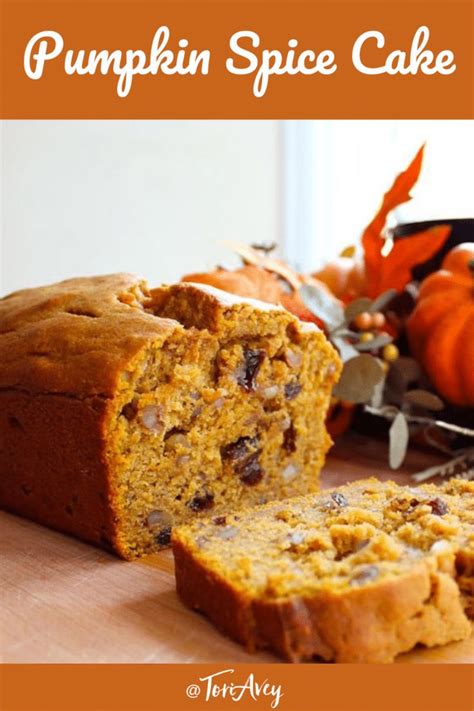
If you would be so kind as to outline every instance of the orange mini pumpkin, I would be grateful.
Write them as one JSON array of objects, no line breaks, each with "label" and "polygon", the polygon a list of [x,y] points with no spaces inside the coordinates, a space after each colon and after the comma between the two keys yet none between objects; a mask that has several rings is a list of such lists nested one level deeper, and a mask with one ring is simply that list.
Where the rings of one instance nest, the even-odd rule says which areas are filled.
[{"label": "orange mini pumpkin", "polygon": [[362,262],[355,258],[346,256],[340,256],[326,264],[320,271],[314,273],[313,276],[327,285],[333,294],[347,303],[365,293],[366,285],[364,266]]},{"label": "orange mini pumpkin", "polygon": [[446,401],[459,406],[474,406],[474,243],[464,243],[453,249],[444,259],[441,270],[430,275],[422,282],[416,307],[408,321],[407,328],[409,343],[413,354],[424,368],[431,381],[438,392]]},{"label": "orange mini pumpkin", "polygon": [[274,274],[257,266],[249,264],[233,270],[224,269],[219,267],[209,272],[188,274],[181,279],[186,282],[203,283],[246,298],[253,298],[272,303],[278,303],[283,289],[278,277]]},{"label": "orange mini pumpkin", "polygon": [[[275,273],[264,268],[250,264],[246,264],[236,270],[229,270],[218,268],[210,272],[190,274],[183,277],[182,281],[208,284],[215,287],[243,297],[258,299],[270,303],[280,303],[288,310],[293,313],[301,320],[314,322],[321,327],[325,326],[304,304],[297,290],[292,287],[289,283]],[[310,277],[305,278],[295,272],[291,272],[292,280],[296,284],[309,283],[318,288],[324,290],[327,294],[331,293],[325,284]]]}]

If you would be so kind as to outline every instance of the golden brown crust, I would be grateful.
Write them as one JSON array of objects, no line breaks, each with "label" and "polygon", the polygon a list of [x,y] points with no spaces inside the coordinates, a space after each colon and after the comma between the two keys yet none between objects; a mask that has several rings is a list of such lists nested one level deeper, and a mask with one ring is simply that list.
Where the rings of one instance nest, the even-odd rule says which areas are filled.
[{"label": "golden brown crust", "polygon": [[[370,479],[331,490],[239,512],[218,526],[214,520],[179,527],[173,534],[177,591],[184,603],[205,613],[220,630],[251,648],[269,648],[293,663],[318,657],[326,661],[386,663],[418,644],[433,646],[469,637],[471,625],[467,618],[472,612],[472,559],[469,541],[474,532],[472,514],[472,486],[451,483],[442,488],[431,485],[411,489]],[[339,541],[352,541],[349,549],[339,548]],[[361,519],[375,522],[364,529]],[[335,556],[329,546],[331,537],[335,547]]]},{"label": "golden brown crust", "polygon": [[209,571],[195,559],[189,555],[189,551],[179,541],[173,543],[173,552],[175,564],[177,593],[187,606],[205,613],[220,631],[246,646],[250,651],[256,648],[249,600],[218,576]]},{"label": "golden brown crust", "polygon": [[4,508],[111,550],[115,547],[116,523],[112,500],[112,468],[108,451],[108,433],[119,379],[129,362],[151,341],[162,340],[180,326],[175,322],[158,318],[144,311],[143,307],[149,299],[146,284],[136,276],[127,273],[106,276],[71,279],[49,286],[18,291],[0,300],[0,429],[2,444],[0,451],[0,502]]},{"label": "golden brown crust", "polygon": [[243,595],[222,578],[211,573],[191,555],[181,541],[175,540],[174,547],[177,592],[187,606],[205,613],[220,630],[247,647],[251,651],[257,648],[269,648],[290,662],[308,661],[315,658],[344,663],[385,663],[393,661],[396,655],[411,649],[417,644],[435,646],[466,638],[471,632],[471,626],[464,613],[457,585],[449,574],[433,570],[427,561],[420,561],[409,573],[376,586],[351,590],[345,595],[332,595],[324,592],[308,597],[295,596],[285,600],[252,599]]},{"label": "golden brown crust", "polygon": [[10,390],[0,393],[0,431],[2,443],[0,450],[0,504],[7,510],[111,550],[115,533],[115,524],[110,499],[110,477],[104,432],[109,418],[109,401],[99,396],[82,399],[56,394],[32,394]]},{"label": "golden brown crust", "polygon": [[118,376],[125,368],[127,363],[150,341],[163,339],[179,326],[175,322],[158,318],[144,311],[143,306],[148,300],[148,290],[144,281],[131,274],[114,274],[106,276],[71,279],[53,285],[19,291],[0,299],[0,389],[19,389],[34,393],[64,393],[82,398],[93,395],[112,396],[116,390]]},{"label": "golden brown crust", "polygon": [[294,598],[288,601],[255,601],[252,607],[256,623],[257,634],[264,646],[270,646],[289,661],[296,662],[311,659],[316,656],[324,660],[345,663],[390,663],[398,654],[410,650],[417,644],[429,646],[440,645],[467,637],[470,633],[471,627],[463,612],[456,583],[447,573],[431,571],[425,560],[420,562],[413,570],[397,579],[388,580],[377,586],[354,590],[342,598],[336,595],[316,595],[312,598]]},{"label": "golden brown crust", "polygon": [[[284,496],[289,487],[297,493],[314,489],[329,441],[323,423],[331,386],[338,375],[339,359],[321,332],[308,333],[294,316],[277,306],[246,301],[206,287],[185,284],[148,290],[146,283],[131,274],[66,280],[55,285],[17,292],[0,300],[0,502],[6,509],[116,551],[121,557],[132,558],[168,544],[171,525],[200,515],[201,510],[225,511],[245,500],[249,503]],[[245,468],[233,470],[235,460],[223,457],[221,447],[243,441]],[[268,452],[276,439],[283,448],[283,433],[290,429],[281,462],[275,463]],[[307,396],[317,407],[308,427],[304,415]],[[260,391],[252,380],[256,372],[265,387]],[[306,451],[316,442],[320,444],[314,457]],[[289,382],[293,389],[288,398],[285,389]],[[270,385],[272,407],[268,407],[268,389]]]}]

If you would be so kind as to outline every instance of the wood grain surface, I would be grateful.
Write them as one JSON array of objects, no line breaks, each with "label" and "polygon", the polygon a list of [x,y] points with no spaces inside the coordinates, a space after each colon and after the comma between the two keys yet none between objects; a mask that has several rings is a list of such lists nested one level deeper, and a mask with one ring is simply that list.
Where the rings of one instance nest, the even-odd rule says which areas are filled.
[{"label": "wood grain surface", "polygon": [[[48,662],[129,663],[260,662],[279,661],[271,655],[264,653],[249,655],[242,647],[221,635],[201,616],[184,608],[175,594],[172,555],[168,550],[136,562],[125,562],[97,549],[9,514],[0,513],[0,546],[2,565],[0,584],[2,661],[10,663]],[[328,459],[323,476],[324,486],[336,485],[373,475],[383,478],[393,478],[402,483],[410,482],[410,474],[440,460],[423,452],[411,451],[402,471],[394,475],[387,467],[386,443],[351,434],[340,440]],[[468,663],[474,660],[474,643],[472,639],[433,649],[418,649],[399,657],[397,661],[409,663]]]}]

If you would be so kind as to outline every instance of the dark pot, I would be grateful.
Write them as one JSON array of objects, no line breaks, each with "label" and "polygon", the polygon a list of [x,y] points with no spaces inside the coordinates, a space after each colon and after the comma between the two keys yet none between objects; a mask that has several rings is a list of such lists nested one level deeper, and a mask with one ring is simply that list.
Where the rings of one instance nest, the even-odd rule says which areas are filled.
[{"label": "dark pot", "polygon": [[452,229],[451,234],[444,246],[430,259],[425,262],[414,267],[412,270],[413,277],[417,280],[422,280],[430,273],[440,268],[445,255],[455,246],[462,243],[474,241],[474,218],[459,218],[457,219],[440,219],[402,224],[397,225],[392,231],[394,240],[399,239],[408,238],[412,235],[438,225],[450,225]]}]

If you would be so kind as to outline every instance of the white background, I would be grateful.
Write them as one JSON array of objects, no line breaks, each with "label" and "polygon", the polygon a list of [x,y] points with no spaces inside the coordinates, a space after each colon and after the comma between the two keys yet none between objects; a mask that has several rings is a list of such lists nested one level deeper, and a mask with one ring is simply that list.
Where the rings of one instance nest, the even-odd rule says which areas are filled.
[{"label": "white background", "polygon": [[71,276],[127,271],[143,274],[154,284],[177,279],[186,272],[204,270],[224,261],[232,264],[231,251],[217,244],[221,240],[256,242],[273,240],[279,231],[279,130],[276,122],[202,121],[92,121],[5,121],[3,125],[2,177],[3,195],[1,292],[47,283]]},{"label": "white background", "polygon": [[427,141],[425,164],[412,202],[396,211],[399,220],[473,216],[473,122],[451,121],[104,121],[5,121],[2,127],[2,212],[0,294],[73,276],[129,270],[144,275],[153,284],[177,279],[185,273],[206,270],[217,264],[235,265],[231,251],[218,243],[223,240],[251,242],[279,242],[284,256],[307,272],[348,244],[354,243],[378,206],[382,196],[394,178],[407,165],[423,141]]}]

